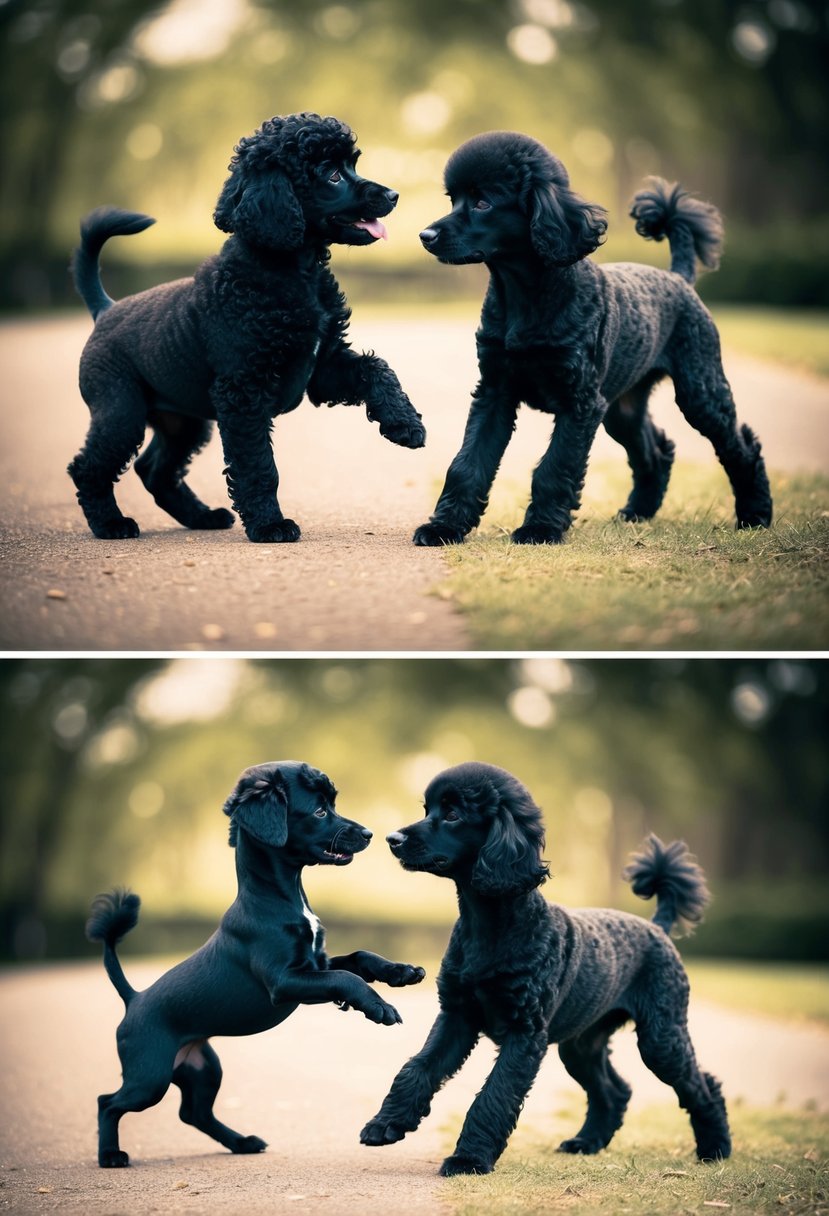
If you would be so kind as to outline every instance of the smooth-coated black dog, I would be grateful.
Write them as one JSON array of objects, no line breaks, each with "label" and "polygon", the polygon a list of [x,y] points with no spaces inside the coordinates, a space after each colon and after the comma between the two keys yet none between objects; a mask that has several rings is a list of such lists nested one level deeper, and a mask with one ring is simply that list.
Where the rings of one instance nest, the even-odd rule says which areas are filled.
[{"label": "smooth-coated black dog", "polygon": [[687,1027],[688,980],[669,933],[677,921],[697,922],[709,897],[701,871],[680,841],[666,847],[653,835],[625,873],[639,896],[658,898],[653,922],[608,908],[571,911],[547,903],[536,888],[549,874],[541,858],[544,841],[541,813],[525,787],[512,775],[489,764],[466,763],[439,774],[426,789],[424,818],[386,838],[403,868],[448,877],[456,882],[460,911],[438,977],[440,1012],[423,1048],[400,1070],[379,1112],[360,1133],[363,1144],[377,1146],[399,1141],[428,1114],[434,1094],[462,1065],[482,1033],[499,1045],[497,1062],[467,1115],[455,1151],[441,1166],[443,1176],[490,1172],[503,1151],[549,1045],[557,1042],[564,1067],[587,1092],[587,1117],[579,1133],[559,1146],[566,1153],[595,1153],[605,1147],[620,1126],[632,1090],[610,1065],[608,1043],[616,1028],[633,1019],[643,1061],[663,1081],[672,1086],[691,1120],[700,1160],[727,1158],[731,1148],[726,1111],[718,1081],[698,1068]]},{"label": "smooth-coated black dog", "polygon": [[143,1110],[159,1102],[172,1082],[181,1090],[180,1117],[237,1154],[261,1152],[267,1145],[260,1137],[240,1134],[216,1120],[212,1108],[223,1077],[219,1060],[208,1040],[215,1035],[248,1035],[267,1030],[285,1020],[299,1005],[331,1002],[360,1011],[372,1021],[389,1026],[401,1022],[398,1012],[368,985],[375,979],[397,987],[421,982],[424,970],[360,950],[345,956],[327,957],[322,926],[308,905],[302,885],[302,869],[309,865],[346,865],[369,844],[372,832],[335,812],[336,790],[326,775],[302,762],[268,762],[244,771],[223,809],[230,818],[230,844],[235,847],[239,894],[204,947],[139,993],[127,981],[114,947],[137,922],[139,897],[121,890],[96,898],[86,929],[89,940],[104,942],[104,965],[127,1010],[116,1034],[124,1081],[117,1092],[99,1096],[99,1164],[103,1167],[127,1167],[130,1157],[119,1148],[118,1125],[124,1113]]},{"label": "smooth-coated black dog", "polygon": [[451,213],[420,233],[423,246],[445,264],[485,262],[491,274],[477,337],[480,380],[474,392],[462,446],[452,463],[431,521],[415,531],[414,543],[430,546],[461,542],[480,520],[521,403],[556,416],[551,444],[533,473],[530,505],[512,540],[524,544],[560,543],[578,508],[590,451],[599,423],[626,449],[634,487],[619,516],[628,521],[651,519],[664,499],[674,455],[674,445],[650,419],[647,402],[653,386],[666,376],[672,378],[677,402],[688,421],[710,441],[733,486],[738,528],[770,524],[773,504],[758,439],[746,425],[738,428],[731,391],[723,370],[717,329],[694,289],[697,258],[708,267],[717,266],[723,227],[717,210],[658,178],[635,199],[632,212],[639,234],[658,241],[668,236],[672,259],[670,272],[630,262],[600,266],[584,259],[602,242],[607,227],[603,208],[587,203],[572,192],[564,165],[535,139],[508,131],[477,135],[455,151],[446,165],[445,184],[453,205]]},{"label": "smooth-coated black dog", "polygon": [[395,207],[398,193],[357,175],[355,137],[345,123],[307,113],[270,119],[238,145],[213,217],[218,228],[232,234],[218,255],[207,259],[193,277],[165,284],[114,303],[102,288],[97,258],[108,237],[139,232],[155,221],[146,216],[104,206],[85,218],[73,265],[76,286],[97,323],[80,360],[80,387],[92,418],[84,447],[68,467],[93,535],[105,539],[137,537],[139,526],[118,509],[112,487],[143,443],[147,424],[155,435],[134,468],[158,505],[186,528],[229,528],[235,520],[230,510],[203,505],[183,480],[193,455],[206,444],[216,419],[223,446],[229,492],[250,540],[260,542],[298,541],[300,528],[283,515],[277,500],[278,478],[270,442],[273,418],[296,409],[306,392],[313,404],[363,404],[386,438],[405,447],[421,448],[426,436],[419,417],[389,366],[374,354],[356,354],[346,341],[350,311],[328,266],[330,244],[367,245],[386,235],[380,219]]}]

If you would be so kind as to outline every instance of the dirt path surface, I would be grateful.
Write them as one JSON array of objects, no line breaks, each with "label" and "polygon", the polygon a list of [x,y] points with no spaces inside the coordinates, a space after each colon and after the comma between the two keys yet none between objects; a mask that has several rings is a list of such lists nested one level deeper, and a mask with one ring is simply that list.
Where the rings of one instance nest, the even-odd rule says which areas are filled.
[{"label": "dirt path surface", "polygon": [[[411,532],[429,516],[444,471],[459,444],[476,371],[474,346],[475,308],[466,319],[436,320],[369,319],[352,325],[354,347],[375,349],[391,363],[427,423],[427,448],[413,452],[386,443],[360,409],[313,409],[307,402],[275,425],[282,507],[304,528],[299,545],[267,546],[248,544],[239,526],[226,533],[191,533],[180,528],[156,507],[130,470],[117,492],[123,510],[137,518],[144,532],[141,541],[97,542],[86,529],[64,467],[83,441],[88,415],[76,387],[78,358],[91,324],[84,315],[0,325],[0,493],[2,497],[0,647],[10,649],[110,650],[453,651],[469,648],[463,621],[433,590],[445,576],[441,553],[411,546]],[[829,383],[737,356],[726,360],[741,415],[760,433],[770,468],[784,470],[829,468]],[[524,409],[500,474],[524,485],[549,438],[549,418]],[[710,446],[683,421],[666,386],[657,393],[654,415],[677,442],[679,460],[713,461]],[[192,467],[191,484],[212,506],[227,503],[216,436]],[[623,452],[601,431],[592,459],[624,462]],[[590,510],[590,477],[588,473],[584,510]]]},{"label": "dirt path surface", "polygon": [[[386,1029],[328,1006],[302,1008],[277,1030],[256,1037],[215,1041],[226,1075],[216,1106],[219,1117],[244,1132],[262,1135],[271,1146],[262,1156],[234,1157],[177,1119],[176,1090],[153,1109],[122,1120],[122,1143],[134,1161],[130,1170],[100,1171],[95,1162],[95,1095],[115,1088],[119,1074],[113,1034],[123,1008],[97,963],[36,968],[0,976],[0,1207],[14,1212],[239,1214],[301,1212],[334,1216],[446,1214],[436,1169],[454,1140],[444,1127],[462,1116],[492,1063],[491,1045],[481,1042],[460,1074],[439,1095],[419,1132],[397,1145],[375,1151],[358,1145],[358,1129],[375,1113],[397,1068],[422,1044],[437,1007],[433,987],[399,991],[394,997],[405,1025]],[[723,1080],[728,1102],[829,1106],[829,1034],[811,1027],[798,1027],[701,1005],[692,1007],[691,1030],[700,1060]],[[562,1100],[578,1091],[552,1051],[546,1061],[521,1117],[559,1137],[571,1129],[553,1117]],[[632,1034],[622,1031],[615,1039],[614,1064],[634,1086],[634,1104],[672,1103],[674,1096],[639,1063]],[[164,968],[161,963],[126,962],[128,977],[136,987],[147,986]]]}]

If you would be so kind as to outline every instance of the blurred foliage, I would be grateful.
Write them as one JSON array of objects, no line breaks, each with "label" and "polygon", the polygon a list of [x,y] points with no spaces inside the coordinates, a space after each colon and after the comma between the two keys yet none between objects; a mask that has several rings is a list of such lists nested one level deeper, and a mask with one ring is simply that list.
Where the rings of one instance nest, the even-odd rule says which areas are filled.
[{"label": "blurred foliage", "polygon": [[788,303],[826,303],[826,221],[824,204],[829,177],[824,145],[829,106],[825,69],[829,32],[820,0],[452,0],[349,0],[340,4],[321,0],[167,0],[7,0],[0,4],[0,134],[4,150],[0,188],[0,258],[5,306],[39,306],[66,298],[65,260],[81,213],[105,200],[154,213],[162,222],[137,243],[119,242],[113,257],[146,263],[172,261],[185,271],[219,243],[210,218],[233,145],[269,115],[305,109],[336,113],[354,125],[365,151],[364,172],[401,190],[388,250],[340,254],[339,261],[371,273],[420,266],[428,289],[433,271],[417,242],[417,231],[443,211],[441,172],[451,147],[478,131],[493,128],[525,129],[553,147],[566,160],[577,190],[608,205],[618,230],[629,234],[627,199],[648,172],[680,178],[724,207],[735,253],[733,278],[721,277],[718,297]]},{"label": "blurred foliage", "polygon": [[340,790],[339,808],[375,831],[374,845],[346,870],[314,869],[307,874],[308,895],[325,920],[444,929],[454,916],[454,889],[429,875],[401,875],[382,837],[418,817],[425,784],[443,767],[474,758],[500,764],[524,779],[545,813],[553,879],[545,891],[563,903],[611,903],[649,914],[618,877],[629,853],[651,829],[665,838],[685,837],[706,868],[716,900],[698,943],[712,952],[790,958],[826,957],[827,770],[824,741],[829,691],[829,665],[802,660],[327,660],[242,660],[195,658],[162,663],[148,660],[5,660],[0,668],[0,782],[0,892],[4,954],[26,958],[82,945],[82,919],[91,896],[117,883],[132,886],[144,897],[148,921],[167,929],[176,917],[214,920],[234,897],[235,877],[221,805],[242,767],[268,759],[304,759],[328,772]]}]

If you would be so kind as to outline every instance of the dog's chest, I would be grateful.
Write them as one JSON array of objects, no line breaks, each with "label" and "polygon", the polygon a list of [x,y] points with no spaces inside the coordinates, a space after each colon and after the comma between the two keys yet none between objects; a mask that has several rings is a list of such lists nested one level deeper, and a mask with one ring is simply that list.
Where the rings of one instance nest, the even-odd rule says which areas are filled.
[{"label": "dog's chest", "polygon": [[532,408],[549,413],[554,413],[567,408],[577,393],[583,374],[583,354],[573,346],[550,347],[509,347],[500,345],[479,353],[482,376],[491,381],[506,380],[512,395]]},{"label": "dog's chest", "polygon": [[479,978],[464,985],[466,1002],[477,1009],[479,1022],[485,1034],[495,1042],[500,1043],[510,1035],[536,1032],[544,1025],[544,1017],[537,995],[536,987],[530,975],[500,974]]}]

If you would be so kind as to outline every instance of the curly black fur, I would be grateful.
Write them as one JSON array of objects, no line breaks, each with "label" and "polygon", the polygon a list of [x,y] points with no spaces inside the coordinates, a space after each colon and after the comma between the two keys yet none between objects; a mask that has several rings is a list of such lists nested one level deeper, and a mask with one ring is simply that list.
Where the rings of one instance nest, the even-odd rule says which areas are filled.
[{"label": "curly black fur", "polygon": [[589,1109],[582,1129],[559,1146],[566,1153],[595,1153],[606,1147],[622,1122],[631,1090],[610,1065],[609,1038],[625,1021],[634,1020],[643,1061],[661,1080],[672,1086],[690,1118],[701,1160],[728,1157],[731,1148],[726,1109],[717,1080],[699,1069],[687,1029],[688,981],[678,954],[668,935],[677,917],[698,921],[708,896],[702,873],[681,842],[666,846],[652,836],[631,864],[630,875],[642,894],[656,895],[657,909],[653,922],[609,909],[568,910],[546,902],[537,888],[548,872],[541,858],[544,837],[540,811],[523,785],[509,773],[488,764],[469,763],[444,771],[427,787],[424,818],[386,838],[403,867],[449,877],[456,883],[460,913],[438,976],[440,1012],[423,1048],[401,1069],[379,1111],[361,1132],[362,1143],[376,1147],[399,1140],[428,1114],[434,1094],[462,1065],[482,1033],[499,1045],[498,1062],[468,1112],[455,1152],[442,1164],[441,1174],[488,1173],[501,1155],[549,1045],[557,1042],[564,1067],[585,1088]]},{"label": "curly black fur", "polygon": [[591,447],[600,422],[626,450],[633,477],[633,490],[619,514],[625,520],[651,519],[665,498],[675,446],[653,423],[647,410],[650,391],[665,375],[673,379],[677,402],[689,422],[710,440],[733,486],[738,527],[770,524],[772,514],[771,495],[758,440],[747,426],[737,427],[731,391],[722,368],[718,334],[709,314],[692,288],[698,259],[711,269],[717,266],[723,226],[716,208],[657,178],[636,198],[632,213],[641,236],[670,240],[671,272],[636,264],[596,265],[586,259],[604,239],[607,225],[603,209],[573,193],[564,165],[536,140],[512,132],[495,132],[475,137],[453,152],[444,175],[454,209],[420,233],[425,248],[445,263],[485,262],[491,276],[477,336],[480,379],[474,393],[462,446],[450,467],[432,518],[414,533],[416,545],[459,543],[479,522],[522,403],[556,416],[553,438],[533,475],[530,505],[512,540],[528,544],[561,542],[578,508]]},{"label": "curly black fur", "polygon": [[129,1157],[119,1146],[119,1122],[126,1112],[143,1110],[161,1100],[172,1081],[181,1091],[180,1117],[237,1154],[259,1153],[267,1147],[264,1139],[238,1133],[217,1120],[212,1110],[223,1076],[218,1056],[208,1040],[214,1035],[252,1035],[280,1024],[302,1004],[334,1003],[342,1009],[357,1009],[376,1024],[392,1025],[401,1022],[398,1012],[369,986],[376,980],[398,987],[422,981],[424,970],[359,949],[345,956],[328,957],[322,927],[308,906],[300,876],[305,865],[346,865],[370,843],[371,832],[335,811],[336,790],[327,775],[304,763],[285,761],[255,765],[243,772],[222,809],[230,817],[239,891],[216,932],[202,948],[166,973],[142,993],[128,984],[114,949],[117,941],[137,923],[139,897],[121,890],[95,898],[87,926],[87,937],[104,943],[104,966],[127,1008],[116,1037],[124,1080],[118,1092],[99,1096],[99,1164],[107,1169],[129,1166]]},{"label": "curly black fur", "polygon": [[80,385],[92,418],[85,445],[68,467],[92,533],[105,539],[137,537],[138,525],[118,509],[112,487],[141,447],[148,424],[155,435],[134,468],[157,503],[184,527],[202,529],[230,528],[235,518],[226,508],[209,509],[183,480],[193,455],[205,445],[217,420],[224,451],[228,489],[251,541],[287,542],[299,540],[299,526],[283,516],[277,500],[278,477],[271,446],[272,419],[297,407],[306,391],[313,404],[362,404],[388,440],[415,449],[425,442],[425,429],[391,369],[378,356],[354,353],[346,340],[350,311],[328,266],[330,244],[367,245],[386,233],[379,220],[396,206],[397,193],[356,175],[358,152],[352,131],[337,119],[306,113],[270,119],[238,144],[213,217],[219,229],[232,234],[217,257],[207,259],[192,278],[169,283],[113,303],[101,285],[97,256],[109,237],[140,232],[155,221],[140,214],[102,206],[85,218],[73,264],[76,285],[97,323],[81,358]]}]

